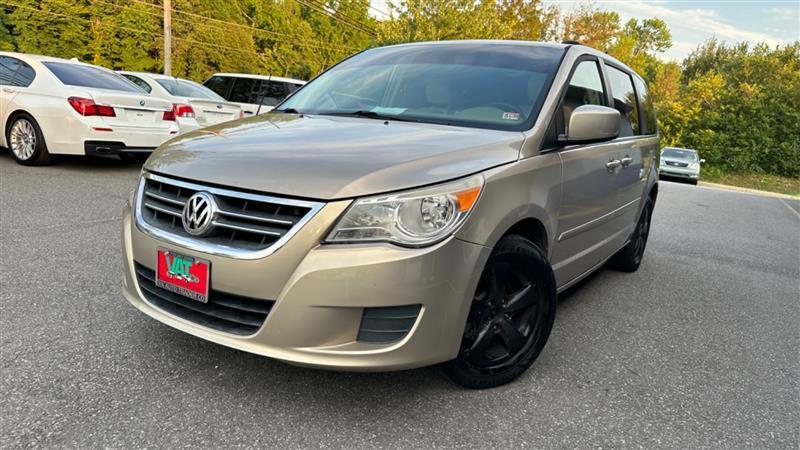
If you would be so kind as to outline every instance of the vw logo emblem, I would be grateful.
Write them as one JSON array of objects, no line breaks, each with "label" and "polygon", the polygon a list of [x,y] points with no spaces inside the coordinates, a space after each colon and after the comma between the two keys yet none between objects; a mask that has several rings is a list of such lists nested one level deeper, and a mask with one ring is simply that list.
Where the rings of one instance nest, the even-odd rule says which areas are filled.
[{"label": "vw logo emblem", "polygon": [[140,106],[144,106],[145,104],[145,100],[140,100],[139,102]]},{"label": "vw logo emblem", "polygon": [[212,223],[217,214],[217,206],[212,195],[206,192],[201,192],[196,193],[189,198],[184,206],[182,214],[182,223],[186,232],[194,236],[202,236],[208,233],[212,228]]}]

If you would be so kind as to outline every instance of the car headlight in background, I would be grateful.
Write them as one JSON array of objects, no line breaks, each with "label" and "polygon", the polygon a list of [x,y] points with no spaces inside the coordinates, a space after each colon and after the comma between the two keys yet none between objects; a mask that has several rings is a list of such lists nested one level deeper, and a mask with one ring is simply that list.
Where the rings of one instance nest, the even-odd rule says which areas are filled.
[{"label": "car headlight in background", "polygon": [[700,169],[700,165],[699,162],[694,162],[689,165],[689,169],[692,170],[698,170]]},{"label": "car headlight in background", "polygon": [[484,184],[482,175],[475,175],[464,179],[431,187],[358,199],[353,204],[341,218],[325,240],[329,243],[378,242],[389,242],[404,246],[419,247],[433,244],[442,240],[457,230],[466,219],[476,203]]}]

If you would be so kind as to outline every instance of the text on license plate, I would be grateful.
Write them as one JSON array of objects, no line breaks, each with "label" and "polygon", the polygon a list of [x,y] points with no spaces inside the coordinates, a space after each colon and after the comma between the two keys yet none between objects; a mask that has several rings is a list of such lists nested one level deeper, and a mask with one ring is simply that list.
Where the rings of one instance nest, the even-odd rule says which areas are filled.
[{"label": "text on license plate", "polygon": [[156,286],[204,303],[208,302],[208,297],[210,274],[210,263],[205,260],[180,254],[167,249],[159,248],[157,254]]}]

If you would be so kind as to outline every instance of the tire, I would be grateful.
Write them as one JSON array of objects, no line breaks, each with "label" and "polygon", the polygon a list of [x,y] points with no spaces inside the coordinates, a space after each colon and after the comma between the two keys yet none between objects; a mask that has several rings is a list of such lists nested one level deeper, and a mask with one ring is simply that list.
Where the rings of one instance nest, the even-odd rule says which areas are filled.
[{"label": "tire", "polygon": [[613,265],[619,270],[626,272],[635,272],[640,266],[646,246],[650,228],[653,206],[652,200],[647,197],[635,229],[627,245],[614,256]]},{"label": "tire", "polygon": [[18,164],[30,166],[47,165],[53,160],[48,150],[44,138],[37,122],[28,114],[22,113],[14,117],[7,127],[6,134],[6,140],[10,152]]},{"label": "tire", "polygon": [[694,180],[690,180],[690,182],[691,184],[696,186],[697,185],[699,180],[693,179]]},{"label": "tire", "polygon": [[469,313],[458,358],[438,366],[443,375],[456,384],[470,389],[481,389],[499,386],[513,381],[529,368],[542,351],[550,334],[555,317],[557,297],[555,281],[552,269],[545,255],[535,244],[520,236],[510,235],[501,239],[490,256],[481,276]]}]

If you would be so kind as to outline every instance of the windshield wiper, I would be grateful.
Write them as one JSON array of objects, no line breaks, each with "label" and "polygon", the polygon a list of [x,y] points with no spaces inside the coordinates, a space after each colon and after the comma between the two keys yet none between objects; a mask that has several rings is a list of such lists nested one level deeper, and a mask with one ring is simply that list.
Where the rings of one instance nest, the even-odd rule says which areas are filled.
[{"label": "windshield wiper", "polygon": [[379,120],[391,120],[407,122],[440,124],[443,125],[451,125],[450,123],[431,120],[420,119],[407,117],[403,117],[395,115],[382,114],[375,111],[365,110],[356,110],[354,111],[336,111],[319,113],[319,115],[341,116],[369,118]]},{"label": "windshield wiper", "polygon": [[284,109],[276,110],[272,110],[275,112],[293,114],[304,114],[293,108],[286,108]]}]

